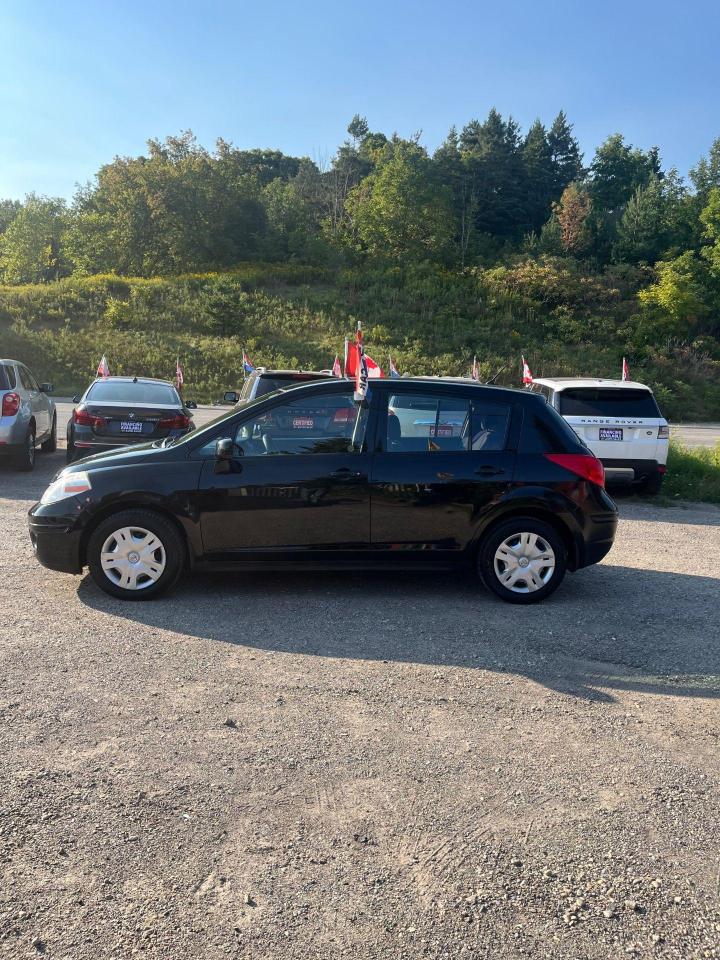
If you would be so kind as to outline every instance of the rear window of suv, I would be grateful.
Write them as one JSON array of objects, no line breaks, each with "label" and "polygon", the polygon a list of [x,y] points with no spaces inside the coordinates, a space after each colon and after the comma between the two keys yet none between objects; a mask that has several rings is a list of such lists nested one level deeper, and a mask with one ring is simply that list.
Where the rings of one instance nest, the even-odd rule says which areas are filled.
[{"label": "rear window of suv", "polygon": [[[255,394],[255,398],[259,398],[277,390],[283,388],[287,388],[296,384],[325,379],[325,377],[312,374],[296,373],[298,374],[272,375],[266,376],[261,374],[257,379],[259,380]],[[248,379],[241,393],[241,399],[245,399],[250,396],[252,389],[252,381]]]},{"label": "rear window of suv", "polygon": [[661,415],[654,397],[650,391],[624,388],[570,388],[558,393],[560,414],[567,416],[641,417],[648,418],[655,418]]}]

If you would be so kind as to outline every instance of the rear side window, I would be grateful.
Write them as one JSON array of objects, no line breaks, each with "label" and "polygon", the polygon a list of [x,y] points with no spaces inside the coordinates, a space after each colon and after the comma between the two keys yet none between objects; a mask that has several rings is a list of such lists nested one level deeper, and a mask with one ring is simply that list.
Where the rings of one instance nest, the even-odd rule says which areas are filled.
[{"label": "rear side window", "polygon": [[560,413],[567,416],[640,417],[655,418],[661,415],[654,397],[650,391],[624,388],[572,388],[561,391],[559,395]]},{"label": "rear side window", "polygon": [[160,383],[149,383],[126,381],[113,381],[99,381],[91,386],[85,399],[94,403],[111,402],[120,402],[129,404],[138,403],[156,404],[170,406],[181,406],[179,396],[172,386]]},{"label": "rear side window", "polygon": [[33,390],[37,388],[33,384],[32,379],[27,369],[19,365],[18,369],[20,380],[23,387],[28,390]]},{"label": "rear side window", "polygon": [[510,419],[510,406],[506,404],[486,402],[473,401],[472,408],[472,435],[471,450],[476,451],[497,451],[505,449]]},{"label": "rear side window", "polygon": [[550,405],[543,405],[539,410],[533,405],[524,406],[520,451],[527,454],[559,453],[568,452],[582,452],[587,449],[582,441],[562,417]]}]

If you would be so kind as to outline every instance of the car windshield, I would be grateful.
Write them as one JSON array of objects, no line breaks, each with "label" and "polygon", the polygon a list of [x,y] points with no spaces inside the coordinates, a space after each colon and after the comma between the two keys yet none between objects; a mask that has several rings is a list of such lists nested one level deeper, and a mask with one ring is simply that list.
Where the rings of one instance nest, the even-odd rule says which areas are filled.
[{"label": "car windshield", "polygon": [[[170,442],[165,445],[174,446],[189,442],[193,443],[210,434],[222,423],[232,417],[236,416],[239,408],[235,407],[229,410],[225,410],[215,418],[198,428],[180,437],[172,438]],[[243,413],[245,413],[258,403],[261,398],[263,402],[271,398],[276,395],[280,395],[281,391],[277,390],[272,394],[268,394],[260,398],[256,398],[251,401],[245,402],[242,407]]]},{"label": "car windshield", "polygon": [[657,418],[661,415],[651,391],[625,388],[572,388],[564,390],[559,393],[560,414],[567,416],[642,417],[646,418]]},{"label": "car windshield", "polygon": [[92,402],[101,402],[136,404],[151,404],[180,406],[181,402],[178,394],[171,385],[159,383],[124,381],[98,381],[90,387],[85,399]]}]

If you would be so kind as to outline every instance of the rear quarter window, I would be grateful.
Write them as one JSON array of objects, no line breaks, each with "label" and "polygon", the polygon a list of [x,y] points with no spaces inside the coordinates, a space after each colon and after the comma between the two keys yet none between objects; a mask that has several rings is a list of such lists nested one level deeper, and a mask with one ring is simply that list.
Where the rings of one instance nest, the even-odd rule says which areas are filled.
[{"label": "rear quarter window", "polygon": [[527,404],[523,411],[523,422],[519,449],[520,453],[533,454],[575,452],[586,452],[586,446],[572,429],[552,407],[544,403],[541,408]]},{"label": "rear quarter window", "polygon": [[618,388],[571,388],[559,392],[559,412],[566,416],[586,416],[656,418],[661,415],[653,394],[646,390]]},{"label": "rear quarter window", "polygon": [[10,365],[0,364],[0,390],[6,390],[13,389],[16,385],[14,369]]}]

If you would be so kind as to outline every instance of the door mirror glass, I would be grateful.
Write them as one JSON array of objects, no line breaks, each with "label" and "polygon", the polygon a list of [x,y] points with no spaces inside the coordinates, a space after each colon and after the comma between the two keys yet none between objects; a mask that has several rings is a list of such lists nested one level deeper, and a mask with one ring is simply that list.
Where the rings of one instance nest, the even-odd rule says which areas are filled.
[{"label": "door mirror glass", "polygon": [[74,404],[79,403],[81,398],[80,397],[79,395],[74,395],[71,402]]},{"label": "door mirror glass", "polygon": [[40,390],[41,392],[49,394],[53,392],[54,388],[53,384],[49,383],[42,383],[40,386]]},{"label": "door mirror glass", "polygon": [[232,460],[244,455],[244,451],[242,447],[230,438],[219,438],[216,443],[215,452],[217,460]]},{"label": "door mirror glass", "polygon": [[233,405],[237,403],[239,399],[238,393],[234,391],[228,391],[224,393],[223,400],[224,403]]}]

